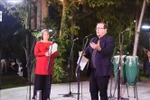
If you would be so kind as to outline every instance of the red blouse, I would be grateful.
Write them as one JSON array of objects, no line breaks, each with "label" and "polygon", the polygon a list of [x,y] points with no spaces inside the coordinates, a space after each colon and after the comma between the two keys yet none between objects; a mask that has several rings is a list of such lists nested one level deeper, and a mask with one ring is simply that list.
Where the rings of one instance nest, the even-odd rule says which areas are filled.
[{"label": "red blouse", "polygon": [[49,65],[50,70],[48,70],[48,61],[49,57],[44,55],[46,54],[45,53],[49,50],[49,46],[53,44],[52,42],[44,42],[38,41],[40,42],[37,42],[34,48],[34,54],[36,57],[36,65],[35,74],[46,75],[53,74],[54,70],[54,57],[55,59],[58,54],[58,51],[54,52],[50,57],[50,67]]}]

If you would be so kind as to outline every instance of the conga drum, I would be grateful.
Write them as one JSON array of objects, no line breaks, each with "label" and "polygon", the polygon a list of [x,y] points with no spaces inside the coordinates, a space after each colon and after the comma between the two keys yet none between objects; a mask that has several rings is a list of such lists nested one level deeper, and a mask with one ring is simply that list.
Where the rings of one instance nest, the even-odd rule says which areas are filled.
[{"label": "conga drum", "polygon": [[136,56],[127,56],[126,58],[125,71],[126,69],[125,73],[126,71],[126,76],[127,82],[129,86],[135,86],[137,77],[138,77],[139,68],[138,65],[138,57]]},{"label": "conga drum", "polygon": [[[113,67],[114,73],[114,75],[117,80],[118,74],[118,70],[117,72],[118,66],[120,67],[121,67],[121,74],[120,73],[121,77],[121,83],[124,84],[126,83],[126,79],[125,70],[125,61],[126,55],[122,55],[121,62],[122,63],[121,66],[120,66],[119,63],[120,55],[117,55],[113,57],[113,61],[114,69]],[[119,75],[119,77],[120,77],[120,76]]]}]

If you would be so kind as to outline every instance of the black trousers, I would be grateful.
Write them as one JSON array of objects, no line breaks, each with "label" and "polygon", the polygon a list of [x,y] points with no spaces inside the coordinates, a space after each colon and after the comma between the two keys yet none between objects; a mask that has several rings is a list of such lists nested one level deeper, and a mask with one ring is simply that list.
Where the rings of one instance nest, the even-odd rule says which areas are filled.
[{"label": "black trousers", "polygon": [[107,91],[109,79],[110,76],[99,76],[97,75],[95,70],[93,70],[90,75],[90,88],[91,100],[99,100],[99,95],[97,94],[100,94],[100,100],[108,100]]},{"label": "black trousers", "polygon": [[34,90],[33,99],[35,99],[36,94],[37,90],[41,90],[42,92],[42,100],[46,100],[49,99],[50,100],[51,85],[51,83],[52,75],[37,75],[36,73],[35,77],[34,86]]}]

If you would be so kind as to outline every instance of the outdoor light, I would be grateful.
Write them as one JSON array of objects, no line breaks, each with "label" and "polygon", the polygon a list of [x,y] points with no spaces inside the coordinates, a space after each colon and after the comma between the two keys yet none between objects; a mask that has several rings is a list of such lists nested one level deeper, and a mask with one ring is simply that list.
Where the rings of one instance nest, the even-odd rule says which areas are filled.
[{"label": "outdoor light", "polygon": [[0,22],[2,22],[2,11],[0,11]]},{"label": "outdoor light", "polygon": [[50,29],[47,31],[51,32],[54,30]]},{"label": "outdoor light", "polygon": [[7,0],[8,3],[14,3],[15,4],[23,2],[23,0]]},{"label": "outdoor light", "polygon": [[150,29],[150,25],[144,25],[143,24],[142,29],[147,29],[145,30]]}]

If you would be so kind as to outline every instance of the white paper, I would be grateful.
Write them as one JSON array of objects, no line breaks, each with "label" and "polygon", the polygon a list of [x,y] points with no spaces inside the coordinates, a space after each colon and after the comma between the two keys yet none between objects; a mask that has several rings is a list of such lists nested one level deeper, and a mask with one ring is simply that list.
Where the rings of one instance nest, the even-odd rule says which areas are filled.
[{"label": "white paper", "polygon": [[[82,70],[83,72],[84,69],[89,60],[85,56],[82,56],[82,59],[81,56],[78,57],[78,61],[77,61],[77,64],[80,66],[80,70]],[[79,64],[79,60],[80,60],[80,64]],[[81,60],[80,59],[81,59]]]},{"label": "white paper", "polygon": [[58,45],[59,44],[55,43],[49,46],[49,53],[52,54],[56,52],[58,47]]}]

